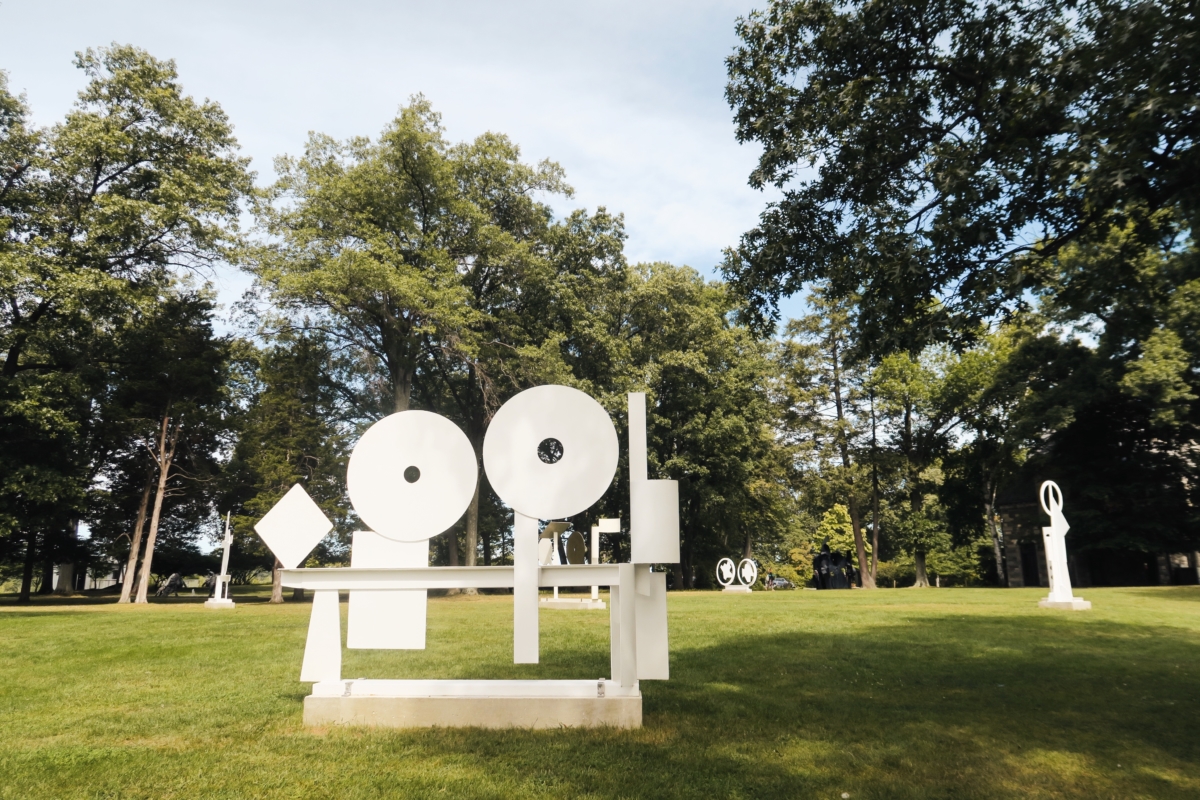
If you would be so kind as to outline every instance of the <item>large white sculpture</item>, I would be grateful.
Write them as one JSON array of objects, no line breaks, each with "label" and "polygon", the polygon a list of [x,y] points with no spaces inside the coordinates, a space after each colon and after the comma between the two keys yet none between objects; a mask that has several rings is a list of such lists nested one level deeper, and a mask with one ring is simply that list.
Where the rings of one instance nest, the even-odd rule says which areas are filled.
[{"label": "large white sculpture", "polygon": [[[649,480],[646,467],[645,394],[629,394],[632,564],[598,564],[594,532],[590,564],[558,564],[556,545],[540,554],[539,522],[581,514],[610,488],[619,458],[617,433],[607,413],[593,398],[566,386],[540,386],[516,395],[497,411],[484,440],[483,463],[491,486],[514,511],[514,565],[493,567],[428,567],[428,540],[456,523],[470,502],[478,478],[473,449],[455,424],[431,412],[403,411],[378,422],[365,433],[352,454],[347,477],[352,504],[370,530],[354,533],[350,568],[294,569],[332,526],[298,484],[255,528],[284,564],[283,585],[315,591],[301,678],[315,684],[305,703],[306,724],[344,723],[407,726],[449,725],[557,727],[563,725],[641,725],[640,680],[669,678],[665,573],[651,571],[651,564],[678,561],[678,489],[674,481]],[[338,591],[351,592],[347,647],[382,648],[424,648],[426,593],[431,588],[513,588],[514,663],[539,662],[539,587],[610,586],[611,675],[605,678],[576,681],[436,681],[342,680]],[[578,560],[581,542],[571,544],[572,560]],[[549,522],[553,537],[567,526]]]},{"label": "large white sculpture", "polygon": [[1054,481],[1045,481],[1040,488],[1039,497],[1042,508],[1051,519],[1050,527],[1043,527],[1044,548],[1050,587],[1050,594],[1039,602],[1039,607],[1076,610],[1086,610],[1091,608],[1090,602],[1074,596],[1070,580],[1065,542],[1065,537],[1070,527],[1062,513],[1063,499],[1061,491]]}]

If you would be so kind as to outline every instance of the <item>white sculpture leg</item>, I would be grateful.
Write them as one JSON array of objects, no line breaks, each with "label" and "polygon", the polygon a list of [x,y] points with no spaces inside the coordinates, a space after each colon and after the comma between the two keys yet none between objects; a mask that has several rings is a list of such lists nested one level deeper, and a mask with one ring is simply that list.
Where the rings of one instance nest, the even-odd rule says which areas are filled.
[{"label": "white sculpture leg", "polygon": [[[347,647],[355,649],[425,649],[427,591],[422,589],[390,591],[351,591],[349,601]],[[429,541],[401,542],[387,539],[372,531],[356,531],[353,535],[350,567],[428,567]]]},{"label": "white sculpture leg", "polygon": [[[599,525],[593,525],[591,529],[591,536],[589,556],[590,563],[594,565],[599,563]],[[599,598],[599,586],[591,586],[591,600],[596,602]]]},{"label": "white sculpture leg", "polygon": [[610,634],[610,679],[620,686],[621,664],[621,592],[619,584],[609,586]]},{"label": "white sculpture leg", "polygon": [[637,645],[635,567],[633,564],[620,564],[619,569],[619,589],[621,601],[619,611],[619,672],[613,674],[613,678],[623,687],[633,687],[637,679]]},{"label": "white sculpture leg", "polygon": [[335,591],[315,591],[312,607],[306,645],[300,678],[301,682],[339,681],[341,668],[341,645],[339,593]]},{"label": "white sculpture leg", "polygon": [[669,654],[668,650],[666,573],[651,572],[649,565],[638,564],[635,580],[637,590],[635,597],[637,673],[638,680],[669,680]]},{"label": "white sculpture leg", "polygon": [[538,520],[514,511],[514,588],[513,593],[514,623],[514,663],[536,664],[539,660],[538,545]]}]

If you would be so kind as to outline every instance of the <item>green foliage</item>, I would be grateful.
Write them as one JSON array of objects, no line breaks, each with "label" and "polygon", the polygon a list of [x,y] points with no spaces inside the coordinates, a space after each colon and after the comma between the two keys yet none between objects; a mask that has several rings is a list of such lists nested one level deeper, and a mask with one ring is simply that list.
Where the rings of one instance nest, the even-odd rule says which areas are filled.
[{"label": "green foliage", "polygon": [[[831,552],[850,554],[855,553],[855,545],[850,516],[846,506],[840,504],[836,504],[823,514],[812,541],[812,549],[818,552],[823,545],[828,545]],[[867,543],[866,548],[869,555],[871,552],[871,546]]]},{"label": "green foliage", "polygon": [[[828,280],[837,296],[861,295],[863,335],[881,349],[913,348],[948,338],[969,338],[1000,309],[1021,307],[1025,290],[1047,286],[1040,268],[1066,244],[1105,238],[1108,212],[1173,209],[1191,223],[1200,211],[1191,174],[1196,152],[1196,121],[1189,104],[1198,91],[1193,11],[1185,1],[1118,3],[1111,0],[961,3],[950,0],[831,3],[824,0],[778,0],[738,21],[739,48],[727,60],[729,80],[726,95],[735,113],[738,139],[763,146],[751,185],[775,185],[784,191],[726,260],[725,271],[762,317],[771,315],[776,298],[799,291],[811,280]],[[1155,241],[1164,230],[1152,216],[1138,221],[1140,240]],[[1090,281],[1118,293],[1119,276],[1093,271]],[[1030,246],[1030,230],[1042,240]]]}]

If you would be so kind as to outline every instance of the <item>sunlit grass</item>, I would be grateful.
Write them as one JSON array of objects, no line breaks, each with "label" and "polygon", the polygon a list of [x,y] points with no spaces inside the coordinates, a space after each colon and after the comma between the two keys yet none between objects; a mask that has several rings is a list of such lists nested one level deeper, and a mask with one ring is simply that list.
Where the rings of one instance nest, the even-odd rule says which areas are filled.
[{"label": "sunlit grass", "polygon": [[[195,597],[143,607],[48,599],[24,608],[0,599],[0,797],[227,798],[256,797],[831,797],[1200,797],[1200,586],[1168,589],[1090,589],[1080,593],[1096,605],[1092,612],[1053,612],[1036,608],[1039,590],[903,590],[669,595],[672,681],[643,684],[645,727],[639,731],[305,730],[300,707],[308,688],[298,677],[309,605],[267,606],[261,596],[240,598],[235,612],[206,611]],[[345,651],[343,674],[348,677],[599,677],[608,673],[608,612],[542,611],[542,665],[511,664],[511,600],[497,596],[432,599],[426,652]]]}]

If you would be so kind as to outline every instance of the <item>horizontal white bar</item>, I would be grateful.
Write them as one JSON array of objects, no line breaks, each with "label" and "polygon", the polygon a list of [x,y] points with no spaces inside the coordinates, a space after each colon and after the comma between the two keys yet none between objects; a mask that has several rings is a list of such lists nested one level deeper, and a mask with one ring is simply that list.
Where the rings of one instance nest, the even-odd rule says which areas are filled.
[{"label": "horizontal white bar", "polygon": [[[377,568],[315,568],[282,570],[282,585],[291,588],[332,591],[476,588],[512,588],[514,584],[513,566],[473,567],[455,567]],[[617,564],[594,565],[555,565],[539,567],[539,587],[609,586],[619,582]]]},{"label": "horizontal white bar", "polygon": [[[318,682],[313,684],[312,697],[467,697],[596,698],[600,696],[601,680],[393,680],[360,679]],[[639,695],[639,686],[622,687],[605,678],[603,682],[604,697],[626,697]]]}]

